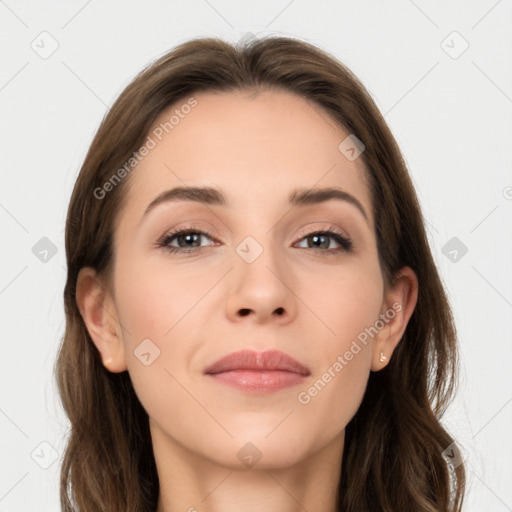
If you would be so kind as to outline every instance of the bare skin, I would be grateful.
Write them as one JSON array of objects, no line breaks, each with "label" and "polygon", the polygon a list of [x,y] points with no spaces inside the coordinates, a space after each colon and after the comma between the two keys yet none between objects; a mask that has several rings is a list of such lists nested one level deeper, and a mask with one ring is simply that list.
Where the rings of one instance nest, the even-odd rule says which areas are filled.
[{"label": "bare skin", "polygon": [[[394,287],[386,289],[379,265],[370,194],[365,183],[361,159],[349,161],[337,148],[348,134],[316,106],[291,93],[266,91],[256,95],[244,93],[197,93],[197,106],[144,158],[130,177],[127,201],[116,222],[113,290],[103,290],[90,267],[80,272],[77,301],[92,339],[104,360],[111,359],[107,372],[128,371],[140,401],[148,413],[160,484],[158,512],[203,511],[335,512],[346,426],[361,403],[370,373],[386,366],[406,327],[417,301],[417,278],[412,270],[404,266]],[[303,383],[265,394],[250,394],[218,382],[203,373],[206,367],[221,357],[241,349],[280,349],[308,367],[311,373]],[[224,205],[177,200],[161,203],[144,215],[147,206],[163,191],[182,186],[208,186],[221,190],[227,199]],[[326,187],[339,188],[357,199],[365,213],[350,202],[337,199],[291,207],[287,197],[296,188],[308,190]],[[394,315],[354,353],[354,339],[392,309]],[[173,229],[192,225],[195,240],[182,235],[167,242],[180,253],[156,245],[159,239]],[[144,365],[133,352],[147,338],[151,353],[161,352],[149,366]],[[326,231],[333,229],[352,240],[352,248],[346,249]],[[321,378],[325,384],[317,393],[307,391]],[[263,252],[250,264],[243,256],[255,254],[259,247]],[[332,370],[340,354],[345,362],[340,371]],[[155,126],[168,118],[175,105],[156,120]],[[251,466],[243,456],[248,453],[259,460]],[[330,367],[331,378],[322,377]],[[352,349],[353,357],[343,356]]]}]

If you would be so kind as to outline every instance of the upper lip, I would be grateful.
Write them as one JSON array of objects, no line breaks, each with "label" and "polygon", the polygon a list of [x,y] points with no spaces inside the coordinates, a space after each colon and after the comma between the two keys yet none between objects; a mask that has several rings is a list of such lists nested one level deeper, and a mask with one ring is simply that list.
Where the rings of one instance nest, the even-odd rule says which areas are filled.
[{"label": "upper lip", "polygon": [[285,353],[277,350],[270,350],[263,352],[258,352],[248,349],[231,353],[220,359],[205,369],[204,374],[212,374],[236,370],[284,371],[296,373],[303,375],[310,375],[309,369]]}]

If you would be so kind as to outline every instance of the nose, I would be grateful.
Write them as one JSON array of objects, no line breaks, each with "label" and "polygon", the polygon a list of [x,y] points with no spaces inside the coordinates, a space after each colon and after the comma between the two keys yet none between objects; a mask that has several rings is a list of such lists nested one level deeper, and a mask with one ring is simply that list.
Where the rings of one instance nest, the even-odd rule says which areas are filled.
[{"label": "nose", "polygon": [[255,261],[249,263],[235,253],[234,269],[231,273],[230,287],[226,304],[226,313],[230,320],[235,322],[246,321],[245,317],[250,317],[254,323],[261,324],[271,322],[285,324],[293,321],[297,313],[297,297],[294,290],[296,284],[290,268],[283,259],[278,257],[269,247],[264,247],[263,251]]}]

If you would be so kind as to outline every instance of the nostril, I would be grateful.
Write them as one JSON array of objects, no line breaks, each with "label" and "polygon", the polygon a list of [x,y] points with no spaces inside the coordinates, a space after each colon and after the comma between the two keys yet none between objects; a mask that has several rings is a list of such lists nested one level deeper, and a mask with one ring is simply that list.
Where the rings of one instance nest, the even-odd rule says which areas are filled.
[{"label": "nostril", "polygon": [[[252,310],[248,308],[244,308],[239,311],[240,316],[246,316],[250,314]],[[281,316],[284,314],[284,309],[283,307],[279,307],[273,312]]]}]

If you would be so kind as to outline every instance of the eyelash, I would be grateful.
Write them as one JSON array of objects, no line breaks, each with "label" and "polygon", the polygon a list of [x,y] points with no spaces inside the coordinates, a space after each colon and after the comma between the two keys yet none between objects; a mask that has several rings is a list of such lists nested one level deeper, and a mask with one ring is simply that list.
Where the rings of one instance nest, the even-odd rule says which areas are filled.
[{"label": "eyelash", "polygon": [[[322,255],[333,256],[343,252],[351,252],[353,247],[352,240],[330,226],[330,227],[324,230],[309,232],[300,232],[301,241],[306,238],[316,235],[326,235],[334,240],[341,246],[333,249],[311,248],[299,248],[302,249],[311,249],[316,253],[322,253]],[[165,234],[157,243],[158,247],[166,249],[170,254],[175,253],[195,253],[204,247],[185,248],[181,247],[168,246],[170,242],[179,236],[190,234],[198,234],[214,240],[209,234],[200,229],[193,226],[188,226]]]}]

